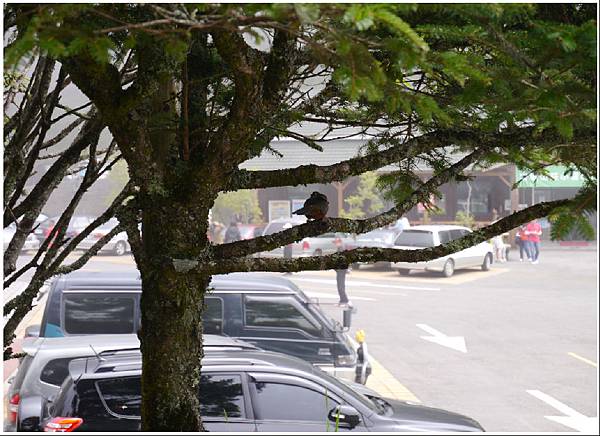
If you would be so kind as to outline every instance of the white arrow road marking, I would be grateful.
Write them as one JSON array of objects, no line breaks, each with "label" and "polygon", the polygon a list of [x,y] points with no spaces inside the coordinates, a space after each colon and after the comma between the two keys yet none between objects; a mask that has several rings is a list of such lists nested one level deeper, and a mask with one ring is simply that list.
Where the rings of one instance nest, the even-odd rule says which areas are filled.
[{"label": "white arrow road marking", "polygon": [[[407,286],[396,285],[380,284],[370,282],[360,281],[347,280],[346,283],[347,286],[362,286],[380,288],[404,289],[409,290],[419,290],[436,291],[440,291],[440,288],[425,287]],[[337,284],[336,280],[330,279],[323,279],[301,278],[292,277],[292,280],[324,284]]]},{"label": "white arrow road marking", "polygon": [[422,339],[465,353],[467,353],[466,343],[464,337],[460,336],[452,337],[444,334],[438,331],[427,325],[423,324],[416,324],[416,326],[433,336],[421,336]]},{"label": "white arrow road marking", "polygon": [[598,430],[598,417],[588,417],[578,412],[550,396],[538,390],[527,390],[526,392],[551,406],[566,416],[545,416],[546,419],[559,423],[565,426],[587,434],[597,434]]}]

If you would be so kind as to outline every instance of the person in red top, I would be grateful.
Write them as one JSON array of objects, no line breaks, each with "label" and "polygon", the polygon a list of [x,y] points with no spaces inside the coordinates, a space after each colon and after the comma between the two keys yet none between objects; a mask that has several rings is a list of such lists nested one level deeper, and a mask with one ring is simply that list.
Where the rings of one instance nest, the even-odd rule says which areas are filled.
[{"label": "person in red top", "polygon": [[524,258],[523,254],[525,253],[527,260],[530,260],[530,256],[529,251],[527,235],[525,233],[526,226],[522,224],[518,229],[516,234],[515,241],[519,248],[520,260],[522,262]]},{"label": "person in red top", "polygon": [[535,219],[526,225],[525,233],[527,236],[529,248],[529,252],[531,259],[532,264],[537,264],[539,256],[539,248],[540,238],[542,234],[541,226],[537,220]]}]

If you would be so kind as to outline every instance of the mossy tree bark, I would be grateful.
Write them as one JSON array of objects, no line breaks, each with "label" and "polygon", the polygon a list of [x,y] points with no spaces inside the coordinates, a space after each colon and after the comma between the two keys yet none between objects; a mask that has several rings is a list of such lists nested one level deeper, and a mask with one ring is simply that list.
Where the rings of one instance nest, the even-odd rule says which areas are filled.
[{"label": "mossy tree bark", "polygon": [[204,273],[190,271],[183,273],[175,269],[169,258],[188,259],[196,258],[207,243],[206,237],[207,207],[192,207],[188,204],[173,202],[161,198],[143,197],[141,201],[143,229],[143,255],[145,259],[140,268],[141,272],[143,292],[141,303],[142,317],[141,341],[143,354],[142,389],[142,427],[155,431],[197,431],[202,428],[199,414],[198,385],[202,352],[202,327],[201,320],[204,294],[211,278]]}]

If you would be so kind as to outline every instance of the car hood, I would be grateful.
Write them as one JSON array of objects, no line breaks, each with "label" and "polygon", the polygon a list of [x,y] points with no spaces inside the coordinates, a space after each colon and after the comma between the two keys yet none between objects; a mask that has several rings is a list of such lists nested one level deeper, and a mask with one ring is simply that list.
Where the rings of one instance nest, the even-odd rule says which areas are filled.
[{"label": "car hood", "polygon": [[480,424],[475,420],[464,415],[442,409],[435,408],[386,398],[385,400],[392,406],[394,413],[388,418],[394,421],[400,427],[397,431],[416,431],[439,432],[457,432],[470,431],[479,432],[484,431]]}]

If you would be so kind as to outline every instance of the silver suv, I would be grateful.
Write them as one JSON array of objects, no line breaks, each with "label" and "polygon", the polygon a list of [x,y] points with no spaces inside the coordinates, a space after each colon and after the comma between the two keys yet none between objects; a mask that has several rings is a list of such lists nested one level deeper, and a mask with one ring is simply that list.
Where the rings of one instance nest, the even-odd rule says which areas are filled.
[{"label": "silver suv", "polygon": [[[44,401],[56,395],[62,383],[69,373],[68,367],[71,360],[78,358],[98,356],[104,358],[139,349],[139,338],[134,334],[126,335],[102,335],[72,336],[56,338],[26,338],[23,344],[23,353],[26,355],[22,358],[16,375],[8,381],[10,385],[8,396],[8,415],[5,421],[5,431],[36,431],[42,411]],[[204,335],[204,351],[210,353],[215,351],[244,350],[260,350],[256,347],[241,341],[221,336],[211,335]]]}]

